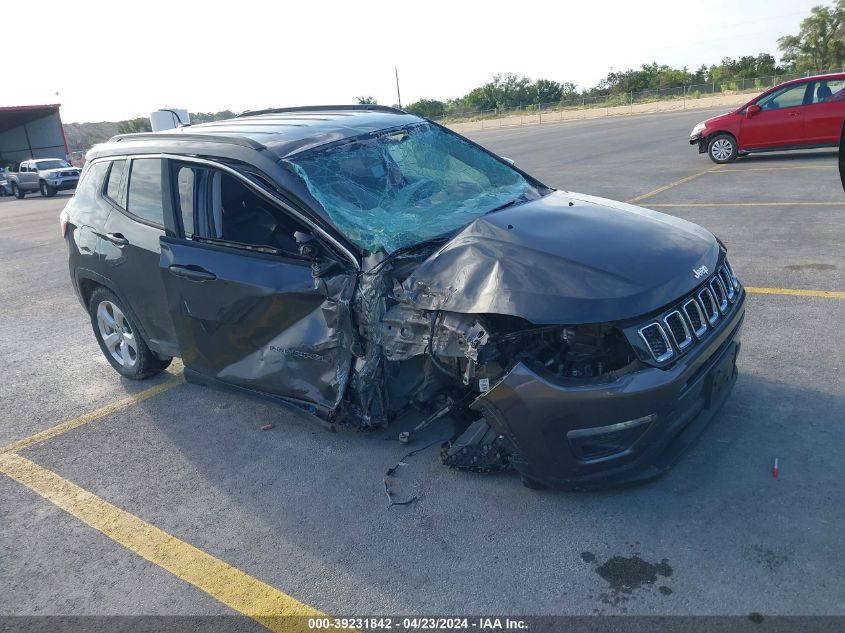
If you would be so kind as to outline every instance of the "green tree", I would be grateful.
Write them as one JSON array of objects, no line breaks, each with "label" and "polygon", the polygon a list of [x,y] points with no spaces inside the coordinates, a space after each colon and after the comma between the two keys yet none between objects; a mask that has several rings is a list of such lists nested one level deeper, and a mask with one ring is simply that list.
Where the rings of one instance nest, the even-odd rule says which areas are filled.
[{"label": "green tree", "polygon": [[544,103],[559,102],[563,96],[563,85],[556,81],[544,79],[538,79],[533,85],[533,90],[536,94],[535,102]]},{"label": "green tree", "polygon": [[192,124],[196,124],[213,121],[229,119],[236,117],[235,113],[229,110],[224,110],[213,113],[205,113],[201,112],[193,113],[189,113],[189,117]]},{"label": "green tree", "polygon": [[412,114],[431,119],[441,118],[445,115],[447,104],[441,101],[423,98],[416,102],[405,106],[404,110]]},{"label": "green tree", "polygon": [[509,73],[493,75],[492,80],[479,87],[475,88],[462,98],[457,100],[456,109],[473,110],[484,110],[501,109],[537,103],[537,88],[530,78]]},{"label": "green tree", "polygon": [[117,123],[117,130],[119,134],[135,133],[142,132],[151,132],[152,130],[149,118],[145,117],[139,117],[137,118],[121,121]]},{"label": "green tree", "polygon": [[377,105],[377,100],[371,96],[360,96],[356,98],[358,104],[367,105]]},{"label": "green tree", "polygon": [[837,0],[830,8],[820,5],[812,8],[810,16],[804,19],[801,23],[798,35],[782,36],[778,41],[783,61],[794,66],[796,71],[822,71],[842,66],[845,56],[845,0]]}]

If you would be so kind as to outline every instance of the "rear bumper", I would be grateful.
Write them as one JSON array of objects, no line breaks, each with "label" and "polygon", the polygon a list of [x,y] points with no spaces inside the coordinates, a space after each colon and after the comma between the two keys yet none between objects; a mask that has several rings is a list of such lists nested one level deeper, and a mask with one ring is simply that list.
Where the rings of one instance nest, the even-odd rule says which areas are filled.
[{"label": "rear bumper", "polygon": [[514,445],[513,465],[520,473],[551,487],[570,489],[616,486],[647,481],[664,473],[693,442],[713,418],[729,395],[737,376],[735,364],[744,316],[744,292],[721,325],[697,351],[681,358],[669,369],[645,368],[625,375],[613,382],[578,386],[556,384],[519,362],[496,386],[473,403],[472,408],[481,411],[490,425]]}]

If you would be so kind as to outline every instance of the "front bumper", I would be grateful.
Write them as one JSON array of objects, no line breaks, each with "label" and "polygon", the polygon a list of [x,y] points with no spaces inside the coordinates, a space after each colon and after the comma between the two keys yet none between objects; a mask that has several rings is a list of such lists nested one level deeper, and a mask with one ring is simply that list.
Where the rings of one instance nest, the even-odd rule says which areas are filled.
[{"label": "front bumper", "polygon": [[[612,382],[577,385],[559,384],[535,373],[523,363],[518,363],[496,386],[473,403],[472,408],[481,411],[491,426],[513,444],[512,465],[525,476],[551,487],[573,489],[614,486],[648,481],[664,473],[701,433],[727,398],[737,378],[735,362],[740,346],[740,335],[744,317],[745,292],[741,293],[731,312],[708,338],[706,344],[678,359],[671,367],[664,369],[649,367],[626,374]],[[602,453],[585,450],[585,439],[600,446],[619,445],[619,450]],[[602,436],[600,427],[607,427],[613,431]]]},{"label": "front bumper", "polygon": [[698,145],[698,149],[699,153],[705,153],[707,150],[707,138],[703,133],[699,133],[690,136],[689,143],[691,145]]},{"label": "front bumper", "polygon": [[48,184],[52,187],[58,191],[62,191],[66,190],[75,189],[79,181],[79,178],[65,178],[61,179],[47,179]]}]

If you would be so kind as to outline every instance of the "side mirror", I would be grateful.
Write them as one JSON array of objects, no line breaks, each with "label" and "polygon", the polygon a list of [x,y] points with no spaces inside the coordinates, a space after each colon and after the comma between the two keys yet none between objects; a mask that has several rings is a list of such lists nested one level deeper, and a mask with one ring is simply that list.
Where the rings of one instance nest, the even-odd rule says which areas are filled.
[{"label": "side mirror", "polygon": [[752,104],[747,107],[746,112],[746,117],[751,118],[757,114],[761,112],[761,107],[756,104]]},{"label": "side mirror", "polygon": [[515,165],[515,161],[512,159],[504,156],[500,156],[500,158],[506,162],[511,165]]},{"label": "side mirror", "polygon": [[294,234],[295,239],[298,244],[298,249],[301,256],[310,259],[316,259],[320,253],[319,243],[317,241],[314,235],[306,232],[296,231]]}]

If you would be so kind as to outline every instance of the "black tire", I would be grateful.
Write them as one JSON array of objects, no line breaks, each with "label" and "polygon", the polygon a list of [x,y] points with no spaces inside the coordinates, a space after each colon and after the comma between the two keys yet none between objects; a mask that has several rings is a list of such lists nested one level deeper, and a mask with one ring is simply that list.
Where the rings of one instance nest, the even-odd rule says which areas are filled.
[{"label": "black tire", "polygon": [[[172,359],[161,360],[150,350],[139,329],[135,324],[137,320],[132,313],[113,292],[103,287],[99,287],[92,293],[89,305],[89,314],[96,339],[105,357],[115,370],[125,377],[134,380],[142,380],[160,373],[170,365]],[[129,362],[123,363],[116,359],[104,340],[99,321],[98,314],[100,307],[107,309],[109,303],[111,308],[117,308],[120,313],[121,328],[133,339],[135,349],[129,352]]]},{"label": "black tire", "polygon": [[15,198],[19,199],[23,199],[25,196],[25,191],[21,190],[17,183],[13,182],[12,185],[12,192]]},{"label": "black tire", "polygon": [[736,139],[730,134],[723,133],[713,136],[708,143],[708,155],[713,162],[719,164],[726,164],[734,161],[738,154],[738,149]]},{"label": "black tire", "polygon": [[40,192],[43,197],[52,197],[56,195],[57,191],[54,187],[50,186],[47,182],[42,180],[39,186]]}]

